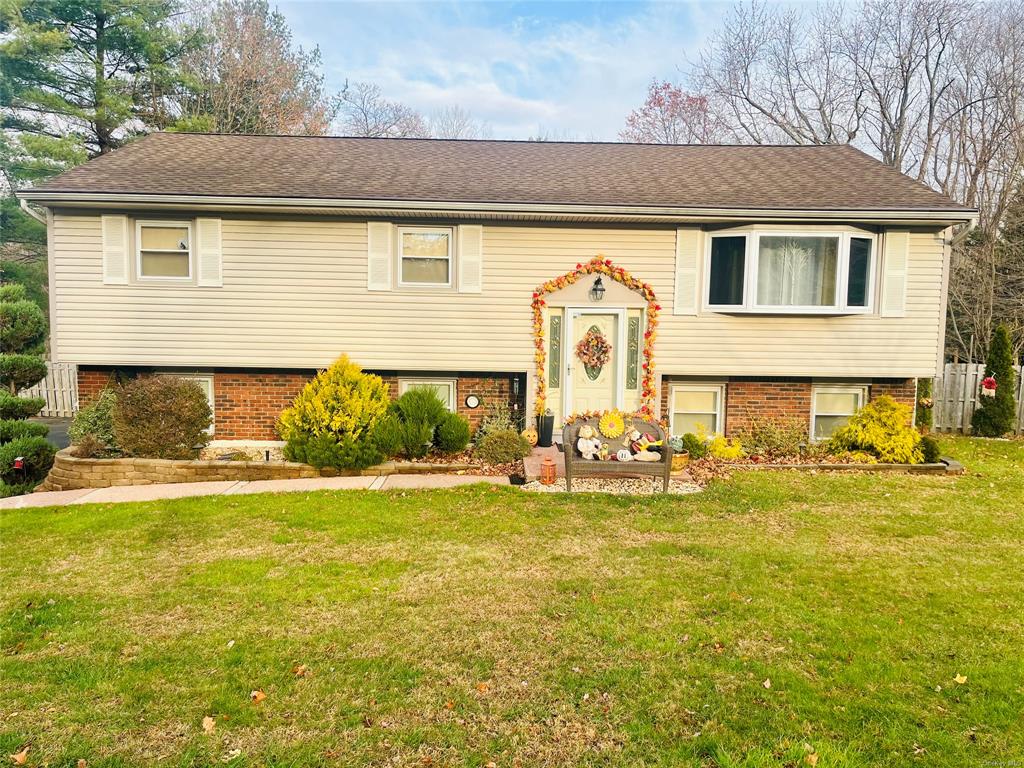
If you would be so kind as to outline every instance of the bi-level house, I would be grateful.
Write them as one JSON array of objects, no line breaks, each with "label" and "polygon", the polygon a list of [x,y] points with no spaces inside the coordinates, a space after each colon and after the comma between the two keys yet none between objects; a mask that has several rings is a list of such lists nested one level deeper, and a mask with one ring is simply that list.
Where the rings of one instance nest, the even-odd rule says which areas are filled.
[{"label": "bi-level house", "polygon": [[[80,397],[84,403],[114,376],[166,371],[197,378],[211,396],[217,440],[274,441],[276,417],[313,373],[343,353],[386,378],[396,395],[411,386],[431,386],[474,423],[497,401],[559,417],[586,410],[647,408],[669,420],[671,432],[735,433],[757,419],[794,419],[822,438],[866,401],[882,392],[913,403],[916,378],[933,376],[941,357],[952,228],[977,214],[848,146],[696,146],[155,134],[78,167],[23,195],[48,211],[53,357],[78,364]],[[604,352],[589,358],[579,343]]]}]

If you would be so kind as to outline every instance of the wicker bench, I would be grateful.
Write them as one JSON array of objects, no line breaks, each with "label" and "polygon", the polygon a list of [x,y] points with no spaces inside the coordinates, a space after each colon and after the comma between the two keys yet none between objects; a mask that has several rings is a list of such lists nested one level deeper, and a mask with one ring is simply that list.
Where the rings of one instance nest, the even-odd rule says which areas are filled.
[{"label": "wicker bench", "polygon": [[[626,419],[626,431],[636,429],[642,433],[654,435],[662,441],[661,458],[658,462],[620,462],[608,460],[589,460],[582,457],[576,447],[579,429],[585,425],[590,425],[599,437],[598,419],[579,419],[565,426],[562,434],[564,455],[566,490],[571,492],[573,478],[585,476],[653,476],[662,478],[664,492],[668,491],[672,465],[672,451],[665,432],[657,423],[637,418]],[[619,448],[622,438],[609,439],[601,438],[615,449]]]}]

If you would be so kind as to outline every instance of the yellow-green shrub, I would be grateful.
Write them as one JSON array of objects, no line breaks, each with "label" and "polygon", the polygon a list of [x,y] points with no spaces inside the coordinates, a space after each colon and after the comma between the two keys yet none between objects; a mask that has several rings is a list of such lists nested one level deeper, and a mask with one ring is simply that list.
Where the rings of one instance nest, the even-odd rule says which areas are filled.
[{"label": "yellow-green shrub", "polygon": [[885,395],[873,400],[850,418],[847,424],[835,432],[828,444],[829,450],[834,453],[863,451],[886,463],[899,463],[916,464],[924,460],[920,446],[921,436],[911,425],[911,407],[899,403],[889,396]]},{"label": "yellow-green shrub", "polygon": [[347,437],[357,441],[368,437],[376,424],[386,413],[389,405],[389,396],[387,387],[379,376],[364,373],[358,365],[349,361],[348,356],[341,356],[331,367],[319,372],[315,378],[307,384],[291,406],[282,413],[278,427],[281,437],[286,441],[295,441],[326,434],[332,435],[340,441]]},{"label": "yellow-green shrub", "polygon": [[710,440],[702,424],[697,426],[696,439],[706,445],[706,454],[714,458],[727,461],[736,460],[744,456],[744,449],[740,440],[734,438],[730,439],[719,435]]}]

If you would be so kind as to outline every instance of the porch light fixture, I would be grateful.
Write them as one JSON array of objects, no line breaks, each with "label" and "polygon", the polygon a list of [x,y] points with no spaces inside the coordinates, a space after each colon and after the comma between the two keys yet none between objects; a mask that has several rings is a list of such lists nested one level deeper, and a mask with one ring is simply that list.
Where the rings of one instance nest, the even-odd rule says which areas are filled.
[{"label": "porch light fixture", "polygon": [[602,277],[598,275],[589,293],[590,297],[593,301],[600,302],[603,298],[606,290],[603,284]]}]

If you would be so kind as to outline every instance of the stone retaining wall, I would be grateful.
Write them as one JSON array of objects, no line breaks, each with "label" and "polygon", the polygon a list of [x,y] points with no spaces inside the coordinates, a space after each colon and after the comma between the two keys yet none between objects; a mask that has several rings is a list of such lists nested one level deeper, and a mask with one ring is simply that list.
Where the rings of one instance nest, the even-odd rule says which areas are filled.
[{"label": "stone retaining wall", "polygon": [[380,475],[443,472],[449,473],[474,469],[472,464],[434,464],[426,462],[389,462],[361,471],[344,472],[331,468],[318,469],[302,463],[210,460],[177,460],[122,458],[85,459],[73,456],[69,447],[56,453],[54,464],[47,478],[36,491],[56,491],[119,486],[214,481],[244,481],[325,477],[343,475]]}]

